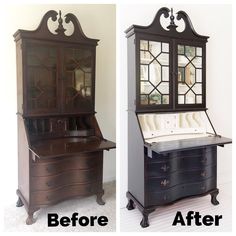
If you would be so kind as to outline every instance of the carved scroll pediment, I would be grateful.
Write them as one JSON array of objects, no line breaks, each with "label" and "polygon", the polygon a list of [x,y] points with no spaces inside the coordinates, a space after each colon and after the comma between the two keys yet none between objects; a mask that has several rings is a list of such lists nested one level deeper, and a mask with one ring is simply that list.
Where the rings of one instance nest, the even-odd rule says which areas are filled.
[{"label": "carved scroll pediment", "polygon": [[[208,41],[206,40],[210,37],[207,36],[199,35],[195,30],[189,17],[186,12],[182,11],[178,11],[176,14],[176,19],[173,13],[173,8],[169,9],[165,7],[163,7],[157,12],[155,17],[152,23],[148,26],[133,25],[124,32],[128,35],[126,36],[129,37],[133,34],[138,32],[140,33],[144,33],[157,34],[162,36],[166,36],[179,38],[192,39],[203,41]],[[165,28],[161,23],[161,17],[163,16],[168,19],[169,17],[170,22],[168,26]],[[182,19],[183,21],[185,26],[183,31],[179,32],[178,29],[178,24]]]},{"label": "carved scroll pediment", "polygon": [[[23,30],[19,30],[14,34],[15,40],[16,41],[22,38],[44,39],[47,40],[55,40],[68,42],[81,43],[87,44],[96,45],[99,40],[95,39],[88,38],[84,33],[80,24],[77,18],[74,14],[70,13],[66,14],[63,18],[61,12],[62,11],[57,12],[53,10],[49,10],[43,17],[37,29],[33,31]],[[53,31],[49,29],[48,24],[49,20],[54,21],[52,22],[57,22],[58,24],[57,28]],[[66,26],[70,23],[74,24],[73,25],[73,32],[69,35],[66,34],[67,30]]]}]

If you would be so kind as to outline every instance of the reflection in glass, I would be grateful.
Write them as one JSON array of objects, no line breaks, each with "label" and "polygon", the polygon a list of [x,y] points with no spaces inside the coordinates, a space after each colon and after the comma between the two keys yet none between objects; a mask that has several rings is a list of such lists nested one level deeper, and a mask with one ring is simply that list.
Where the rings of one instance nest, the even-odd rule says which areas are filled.
[{"label": "reflection in glass", "polygon": [[155,86],[159,84],[161,81],[161,67],[159,63],[155,60],[149,65],[150,73],[150,77],[149,79],[151,83]]},{"label": "reflection in glass", "polygon": [[148,80],[148,65],[140,65],[140,80]]},{"label": "reflection in glass", "polygon": [[167,82],[161,82],[159,86],[158,85],[158,90],[163,94],[169,94],[169,83]]},{"label": "reflection in glass", "polygon": [[140,51],[140,58],[141,64],[148,64],[154,59],[152,55],[147,51]]},{"label": "reflection in glass", "polygon": [[161,104],[161,94],[159,93],[155,90],[149,95],[150,104]]},{"label": "reflection in glass", "polygon": [[185,83],[189,85],[190,86],[194,84],[195,82],[195,70],[194,66],[190,63],[191,64],[187,64],[189,65],[185,67]]},{"label": "reflection in glass", "polygon": [[143,50],[148,50],[148,41],[144,40],[140,40],[140,49]]},{"label": "reflection in glass", "polygon": [[140,86],[141,95],[142,94],[149,94],[154,88],[149,82],[145,82],[141,81]]},{"label": "reflection in glass", "polygon": [[203,92],[202,83],[202,48],[198,47],[181,45],[178,45],[178,100],[178,104],[196,104],[194,103],[201,104],[202,102],[202,90]]},{"label": "reflection in glass", "polygon": [[162,43],[162,50],[163,52],[167,52],[168,54],[169,50],[169,44],[167,43]]},{"label": "reflection in glass", "polygon": [[162,67],[162,80],[165,81],[169,81],[169,67],[163,66]]},{"label": "reflection in glass", "polygon": [[185,55],[191,60],[194,56],[195,58],[195,47],[189,46],[185,46]]},{"label": "reflection in glass", "polygon": [[160,42],[150,41],[149,42],[149,50],[152,54],[152,55],[156,57],[161,51],[161,43]]},{"label": "reflection in glass", "polygon": [[162,65],[169,65],[169,54],[165,53],[161,53],[157,58],[157,59],[160,63]]}]

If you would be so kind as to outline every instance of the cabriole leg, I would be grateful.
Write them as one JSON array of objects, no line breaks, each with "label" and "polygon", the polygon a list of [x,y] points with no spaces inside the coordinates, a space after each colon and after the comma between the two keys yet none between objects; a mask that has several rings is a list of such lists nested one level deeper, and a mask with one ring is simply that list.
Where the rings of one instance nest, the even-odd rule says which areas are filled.
[{"label": "cabriole leg", "polygon": [[21,199],[20,198],[19,196],[18,199],[16,203],[16,207],[22,207],[24,205]]},{"label": "cabriole leg", "polygon": [[103,194],[104,196],[104,191],[102,192],[97,194],[96,197],[96,202],[100,205],[104,205],[105,203],[103,199],[102,198]]},{"label": "cabriole leg", "polygon": [[128,203],[126,207],[128,210],[132,210],[135,209],[134,202],[132,199],[128,199]]},{"label": "cabriole leg", "polygon": [[34,212],[29,212],[28,214],[28,218],[26,219],[26,223],[27,225],[31,225],[36,222],[36,218],[35,220],[33,217]]},{"label": "cabriole leg", "polygon": [[211,193],[211,203],[214,205],[218,205],[219,203],[219,202],[216,197],[217,197],[218,193],[219,195],[219,190],[218,189],[216,190],[215,191]]},{"label": "cabriole leg", "polygon": [[141,227],[145,228],[149,226],[149,222],[148,217],[149,213],[145,212],[142,213],[143,217],[140,223]]}]

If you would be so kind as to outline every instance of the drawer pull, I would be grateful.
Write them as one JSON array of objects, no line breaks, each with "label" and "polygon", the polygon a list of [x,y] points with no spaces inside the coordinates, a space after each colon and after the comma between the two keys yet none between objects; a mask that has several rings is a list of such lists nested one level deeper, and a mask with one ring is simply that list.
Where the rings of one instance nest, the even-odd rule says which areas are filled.
[{"label": "drawer pull", "polygon": [[205,184],[204,186],[201,186],[201,190],[205,190],[206,188]]},{"label": "drawer pull", "polygon": [[165,202],[168,198],[168,196],[166,195],[165,196],[164,194],[163,199]]},{"label": "drawer pull", "polygon": [[46,199],[49,201],[51,201],[51,197],[50,196],[46,196]]},{"label": "drawer pull", "polygon": [[170,183],[170,181],[165,179],[166,180],[161,181],[161,185],[165,187],[166,186]]},{"label": "drawer pull", "polygon": [[205,157],[201,159],[201,163],[206,164],[207,162],[207,158]]},{"label": "drawer pull", "polygon": [[47,165],[46,170],[47,172],[51,173],[53,169],[52,167],[48,166]]},{"label": "drawer pull", "polygon": [[51,181],[49,181],[45,184],[49,187],[53,186],[53,182]]},{"label": "drawer pull", "polygon": [[202,171],[204,172],[201,172],[201,176],[204,177],[206,176],[206,171]]},{"label": "drawer pull", "polygon": [[165,164],[165,165],[160,168],[165,172],[170,168],[170,167]]}]

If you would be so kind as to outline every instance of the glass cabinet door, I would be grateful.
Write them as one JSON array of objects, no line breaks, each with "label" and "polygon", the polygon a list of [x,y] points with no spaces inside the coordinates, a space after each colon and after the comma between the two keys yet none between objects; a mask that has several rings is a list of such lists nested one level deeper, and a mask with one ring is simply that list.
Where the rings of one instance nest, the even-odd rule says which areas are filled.
[{"label": "glass cabinet door", "polygon": [[93,57],[92,50],[88,49],[77,48],[65,48],[64,51],[63,74],[64,90],[64,105],[66,111],[89,111],[93,110],[93,86],[94,88],[93,81]]},{"label": "glass cabinet door", "polygon": [[151,106],[156,105],[160,106],[165,105],[163,106],[169,105],[170,101],[170,93],[169,70],[169,43],[155,41],[145,40],[140,40],[140,46],[139,50],[140,54],[140,70],[139,93],[139,102],[140,106]]},{"label": "glass cabinet door", "polygon": [[30,113],[36,113],[41,111],[48,112],[53,112],[57,110],[57,66],[58,68],[57,61],[57,49],[54,47],[42,45],[27,45],[27,55],[26,59],[27,67],[27,98],[28,109]]},{"label": "glass cabinet door", "polygon": [[178,64],[178,74],[177,81],[178,85],[177,90],[177,104],[180,105],[190,104],[199,105],[203,104],[203,80],[202,82],[203,74],[203,52],[202,47],[188,46],[179,44],[177,47],[178,55],[177,59],[178,61],[177,66]]}]

